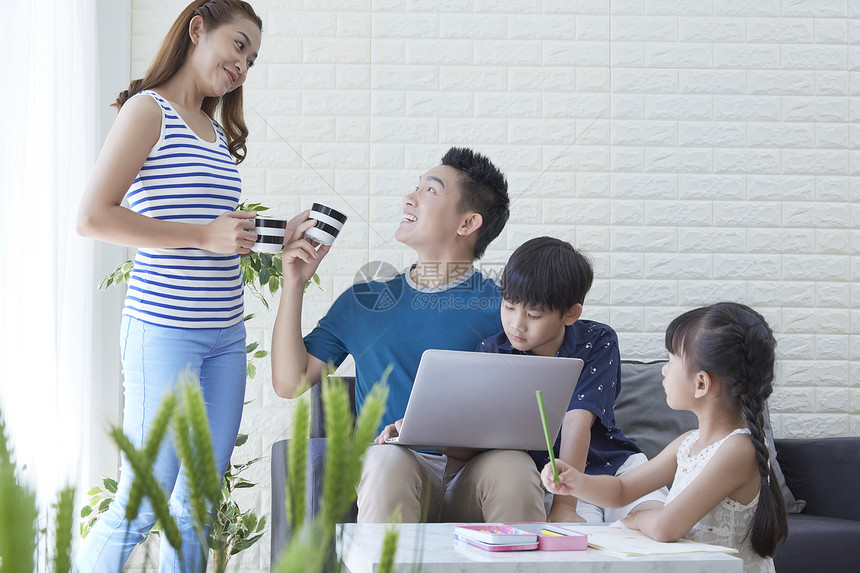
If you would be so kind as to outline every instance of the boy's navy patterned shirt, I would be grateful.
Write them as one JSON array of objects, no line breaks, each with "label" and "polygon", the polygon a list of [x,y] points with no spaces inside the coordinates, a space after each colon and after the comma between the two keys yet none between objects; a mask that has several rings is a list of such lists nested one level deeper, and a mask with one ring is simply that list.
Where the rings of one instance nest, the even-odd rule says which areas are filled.
[{"label": "boy's navy patterned shirt", "polygon": [[[585,470],[589,474],[613,476],[630,455],[641,451],[632,440],[628,439],[615,424],[614,411],[615,401],[621,390],[620,367],[620,358],[617,335],[610,326],[594,321],[579,320],[566,328],[565,337],[556,355],[560,357],[581,358],[585,363],[567,410],[583,409],[593,413],[596,417],[591,429],[590,443]],[[503,331],[481,342],[476,351],[513,354],[532,354],[531,350],[524,353],[514,348]],[[549,460],[547,451],[529,451],[529,455],[534,459],[539,471]],[[554,454],[559,456],[561,433],[554,445]]]}]

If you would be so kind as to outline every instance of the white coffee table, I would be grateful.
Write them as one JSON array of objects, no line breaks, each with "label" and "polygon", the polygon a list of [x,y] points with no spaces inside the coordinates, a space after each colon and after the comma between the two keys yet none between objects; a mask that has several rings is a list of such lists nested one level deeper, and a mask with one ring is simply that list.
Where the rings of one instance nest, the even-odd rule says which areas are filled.
[{"label": "white coffee table", "polygon": [[[398,573],[412,573],[414,564],[421,563],[421,573],[463,572],[522,573],[534,572],[549,573],[575,571],[579,573],[743,573],[743,563],[741,559],[724,553],[623,557],[592,549],[585,551],[536,551],[488,552],[453,540],[453,529],[456,524],[447,523],[429,524],[403,524],[395,526],[399,531],[398,547],[395,554],[393,570]],[[375,573],[379,566],[382,543],[386,530],[393,526],[384,524],[344,524],[338,526],[343,535],[338,544],[338,552],[350,573]]]}]

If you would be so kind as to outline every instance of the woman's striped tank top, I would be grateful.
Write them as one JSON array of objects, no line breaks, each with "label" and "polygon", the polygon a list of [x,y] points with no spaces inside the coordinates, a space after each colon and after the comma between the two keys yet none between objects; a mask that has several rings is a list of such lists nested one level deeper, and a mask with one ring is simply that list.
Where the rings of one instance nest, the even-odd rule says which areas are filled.
[{"label": "woman's striped tank top", "polygon": [[[207,142],[196,135],[166,100],[153,91],[145,90],[134,97],[153,97],[162,108],[162,123],[160,136],[126,195],[130,208],[137,213],[162,220],[205,225],[223,213],[236,209],[241,191],[241,181],[234,159],[229,152],[225,135],[218,124],[212,120],[216,135],[216,142]],[[239,255],[222,255],[194,248],[168,249],[140,248],[136,256],[125,302],[124,314],[157,325],[185,328],[223,328],[237,323],[243,319],[243,287],[239,269]]]}]

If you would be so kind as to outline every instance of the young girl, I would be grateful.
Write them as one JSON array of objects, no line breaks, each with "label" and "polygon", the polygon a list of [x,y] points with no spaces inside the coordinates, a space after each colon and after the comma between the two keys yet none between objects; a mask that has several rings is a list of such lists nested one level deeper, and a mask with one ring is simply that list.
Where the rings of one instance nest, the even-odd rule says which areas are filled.
[{"label": "young girl", "polygon": [[[237,0],[195,0],[178,16],[144,78],[134,81],[115,101],[119,112],[98,159],[79,208],[78,231],[82,235],[138,249],[124,309],[120,340],[125,380],[124,432],[138,448],[142,447],[162,396],[174,385],[180,372],[190,365],[199,376],[210,422],[217,467],[221,473],[227,468],[240,423],[246,379],[245,332],[243,322],[243,287],[239,270],[239,255],[248,253],[255,239],[253,213],[235,212],[242,186],[236,165],[245,158],[247,129],[242,114],[242,85],[260,49],[262,22],[248,3]],[[120,572],[134,546],[143,539],[155,520],[147,499],[131,523],[124,516],[134,474],[124,459],[115,501],[87,537],[76,564],[76,572]],[[171,444],[162,448],[152,469],[163,491],[170,492],[171,511],[182,532],[182,556],[163,541],[160,552],[161,572],[197,572],[205,570],[208,549],[192,529],[186,478]],[[211,118],[220,108],[220,124]]]},{"label": "young girl", "polygon": [[652,460],[622,476],[589,476],[559,462],[559,481],[555,483],[550,465],[542,470],[542,482],[554,494],[569,494],[603,506],[620,506],[662,486],[673,484],[664,507],[632,513],[622,523],[660,541],[674,541],[682,537],[738,549],[745,571],[774,571],[772,556],[777,542],[785,536],[787,529],[783,500],[770,464],[763,426],[764,403],[772,391],[775,340],[763,316],[742,304],[720,303],[687,312],[672,321],[665,336],[670,361],[663,367],[663,384],[669,407],[695,412],[700,427],[677,438]]}]

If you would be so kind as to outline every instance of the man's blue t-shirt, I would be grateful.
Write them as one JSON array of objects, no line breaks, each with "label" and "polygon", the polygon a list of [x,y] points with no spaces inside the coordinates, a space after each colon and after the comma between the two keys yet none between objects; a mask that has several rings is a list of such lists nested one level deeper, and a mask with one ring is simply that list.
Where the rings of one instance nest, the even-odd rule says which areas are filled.
[{"label": "man's blue t-shirt", "polygon": [[307,351],[320,360],[338,365],[349,355],[353,355],[356,370],[355,393],[356,407],[359,412],[367,394],[390,364],[394,367],[387,380],[390,389],[387,407],[379,429],[403,417],[422,353],[428,349],[471,351],[485,338],[501,329],[500,312],[501,298],[497,284],[473,269],[453,282],[438,288],[426,289],[413,282],[407,273],[402,273],[389,280],[355,284],[341,294],[315,328],[304,339]]},{"label": "man's blue t-shirt", "polygon": [[[615,426],[614,411],[615,400],[621,390],[620,363],[617,335],[611,327],[602,323],[586,320],[579,320],[566,328],[565,336],[556,356],[579,358],[584,361],[584,367],[567,410],[584,409],[597,416],[591,428],[590,444],[584,473],[598,475],[613,475],[631,454],[642,451]],[[515,354],[533,354],[515,349],[503,331],[481,342],[476,350],[483,352]],[[549,460],[547,451],[529,451],[540,471]],[[561,435],[554,444],[554,453],[558,458],[560,447]]]}]

